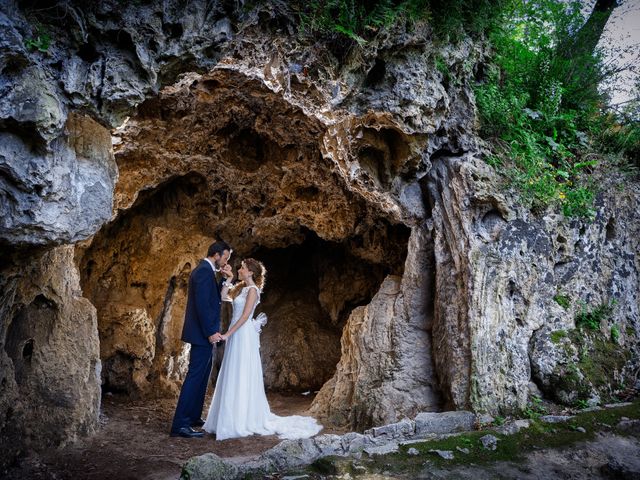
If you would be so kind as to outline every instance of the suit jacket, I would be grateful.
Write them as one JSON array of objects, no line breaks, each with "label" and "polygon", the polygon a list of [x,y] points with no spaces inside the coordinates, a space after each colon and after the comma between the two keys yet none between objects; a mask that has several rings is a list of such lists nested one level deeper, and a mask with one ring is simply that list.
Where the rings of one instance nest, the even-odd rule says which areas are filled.
[{"label": "suit jacket", "polygon": [[182,341],[197,345],[209,345],[208,337],[220,331],[221,293],[221,284],[223,280],[217,282],[211,265],[204,259],[190,274],[184,324],[182,334]]}]

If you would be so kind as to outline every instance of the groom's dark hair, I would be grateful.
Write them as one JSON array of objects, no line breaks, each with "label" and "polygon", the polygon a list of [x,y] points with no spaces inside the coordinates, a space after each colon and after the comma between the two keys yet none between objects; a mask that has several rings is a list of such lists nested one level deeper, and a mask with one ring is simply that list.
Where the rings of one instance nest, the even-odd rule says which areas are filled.
[{"label": "groom's dark hair", "polygon": [[209,246],[207,253],[207,257],[213,257],[217,253],[221,255],[223,255],[224,250],[228,250],[231,251],[231,248],[226,242],[222,241],[217,241],[215,242]]}]

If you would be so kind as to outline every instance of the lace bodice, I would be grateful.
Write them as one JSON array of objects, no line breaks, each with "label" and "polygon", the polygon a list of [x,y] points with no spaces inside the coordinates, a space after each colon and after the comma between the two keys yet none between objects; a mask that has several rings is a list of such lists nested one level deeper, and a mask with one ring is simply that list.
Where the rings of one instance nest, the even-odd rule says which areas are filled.
[{"label": "lace bodice", "polygon": [[253,308],[249,316],[249,319],[253,318],[255,309],[260,302],[260,291],[257,286],[247,286],[242,288],[241,292],[233,299],[233,311],[232,320],[230,326],[234,324],[238,321],[241,316],[244,309],[247,298],[249,292],[252,288],[256,290],[258,297],[256,303]]}]

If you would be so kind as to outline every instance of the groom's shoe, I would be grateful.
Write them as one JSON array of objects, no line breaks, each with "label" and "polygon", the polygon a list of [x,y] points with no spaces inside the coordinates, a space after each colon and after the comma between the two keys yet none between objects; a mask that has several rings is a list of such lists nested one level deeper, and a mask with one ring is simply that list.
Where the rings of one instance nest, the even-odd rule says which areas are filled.
[{"label": "groom's shoe", "polygon": [[205,424],[205,420],[204,420],[201,418],[193,422],[191,426],[194,427],[201,427]]},{"label": "groom's shoe", "polygon": [[204,437],[204,432],[196,431],[189,427],[184,427],[176,431],[172,431],[170,434],[171,437],[176,437],[195,438],[199,438]]}]

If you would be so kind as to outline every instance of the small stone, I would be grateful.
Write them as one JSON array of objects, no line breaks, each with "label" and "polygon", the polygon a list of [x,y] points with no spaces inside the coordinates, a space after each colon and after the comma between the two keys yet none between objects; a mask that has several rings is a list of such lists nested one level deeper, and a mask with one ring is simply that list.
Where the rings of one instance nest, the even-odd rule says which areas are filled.
[{"label": "small stone", "polygon": [[238,472],[238,468],[233,464],[229,463],[223,459],[212,453],[207,453],[202,455],[190,458],[183,467],[181,478],[219,480],[231,478],[235,478]]},{"label": "small stone", "polygon": [[542,398],[542,393],[539,388],[535,383],[530,381],[528,384],[528,389],[531,396],[536,396],[534,397]]},{"label": "small stone", "polygon": [[408,419],[403,419],[402,421],[395,423],[373,428],[365,431],[365,433],[374,437],[379,437],[384,436],[390,438],[394,438],[412,436],[415,431],[415,422]]},{"label": "small stone", "polygon": [[583,409],[581,409],[581,412],[587,412],[598,411],[602,410],[602,407],[598,406],[592,406],[594,407],[590,407]]},{"label": "small stone", "polygon": [[419,455],[419,451],[416,449],[412,447],[407,450],[407,455],[415,456]]},{"label": "small stone", "polygon": [[470,450],[467,448],[461,447],[458,446],[457,448],[456,446],[456,450],[460,451],[461,453],[468,454],[470,453]]},{"label": "small stone", "polygon": [[586,429],[583,427],[578,427],[577,426],[576,431],[578,431],[582,433],[586,433]]},{"label": "small stone", "polygon": [[529,428],[530,424],[530,420],[520,419],[522,420],[517,420],[510,422],[495,429],[498,433],[506,435],[512,435],[518,433],[522,429]]},{"label": "small stone", "polygon": [[598,406],[601,402],[601,398],[597,395],[595,395],[593,396],[587,400],[587,404],[589,407],[593,407]]},{"label": "small stone", "polygon": [[545,423],[561,423],[566,422],[571,419],[575,417],[572,416],[556,415],[546,415],[540,417],[540,421],[541,421]]},{"label": "small stone", "polygon": [[477,416],[477,420],[478,424],[482,426],[490,424],[494,422],[495,418],[494,417],[490,415],[485,413],[486,414],[481,414]]},{"label": "small stone", "polygon": [[617,408],[624,407],[632,405],[632,403],[630,402],[621,402],[619,403],[613,403],[605,404],[604,407],[609,409],[612,408]]},{"label": "small stone", "polygon": [[495,451],[497,447],[498,438],[490,434],[489,434],[480,438],[480,440],[484,448],[486,449]]},{"label": "small stone", "polygon": [[442,458],[448,460],[452,460],[455,458],[453,453],[452,451],[438,450],[433,449],[428,451],[431,453],[434,453],[438,455]]},{"label": "small stone", "polygon": [[626,420],[622,420],[617,424],[616,428],[619,430],[630,433],[636,435],[640,435],[640,420],[632,420],[628,419]]},{"label": "small stone", "polygon": [[352,469],[353,467],[354,473],[363,474],[367,472],[367,471],[366,467],[360,464],[353,464]]},{"label": "small stone", "polygon": [[389,443],[380,446],[374,446],[365,448],[362,450],[370,456],[381,455],[385,455],[390,453],[394,453],[398,451],[398,444],[394,442]]},{"label": "small stone", "polygon": [[476,419],[476,417],[473,413],[466,411],[451,411],[447,412],[423,412],[418,414],[415,419],[415,436],[425,436],[429,434],[453,433],[473,430]]}]

